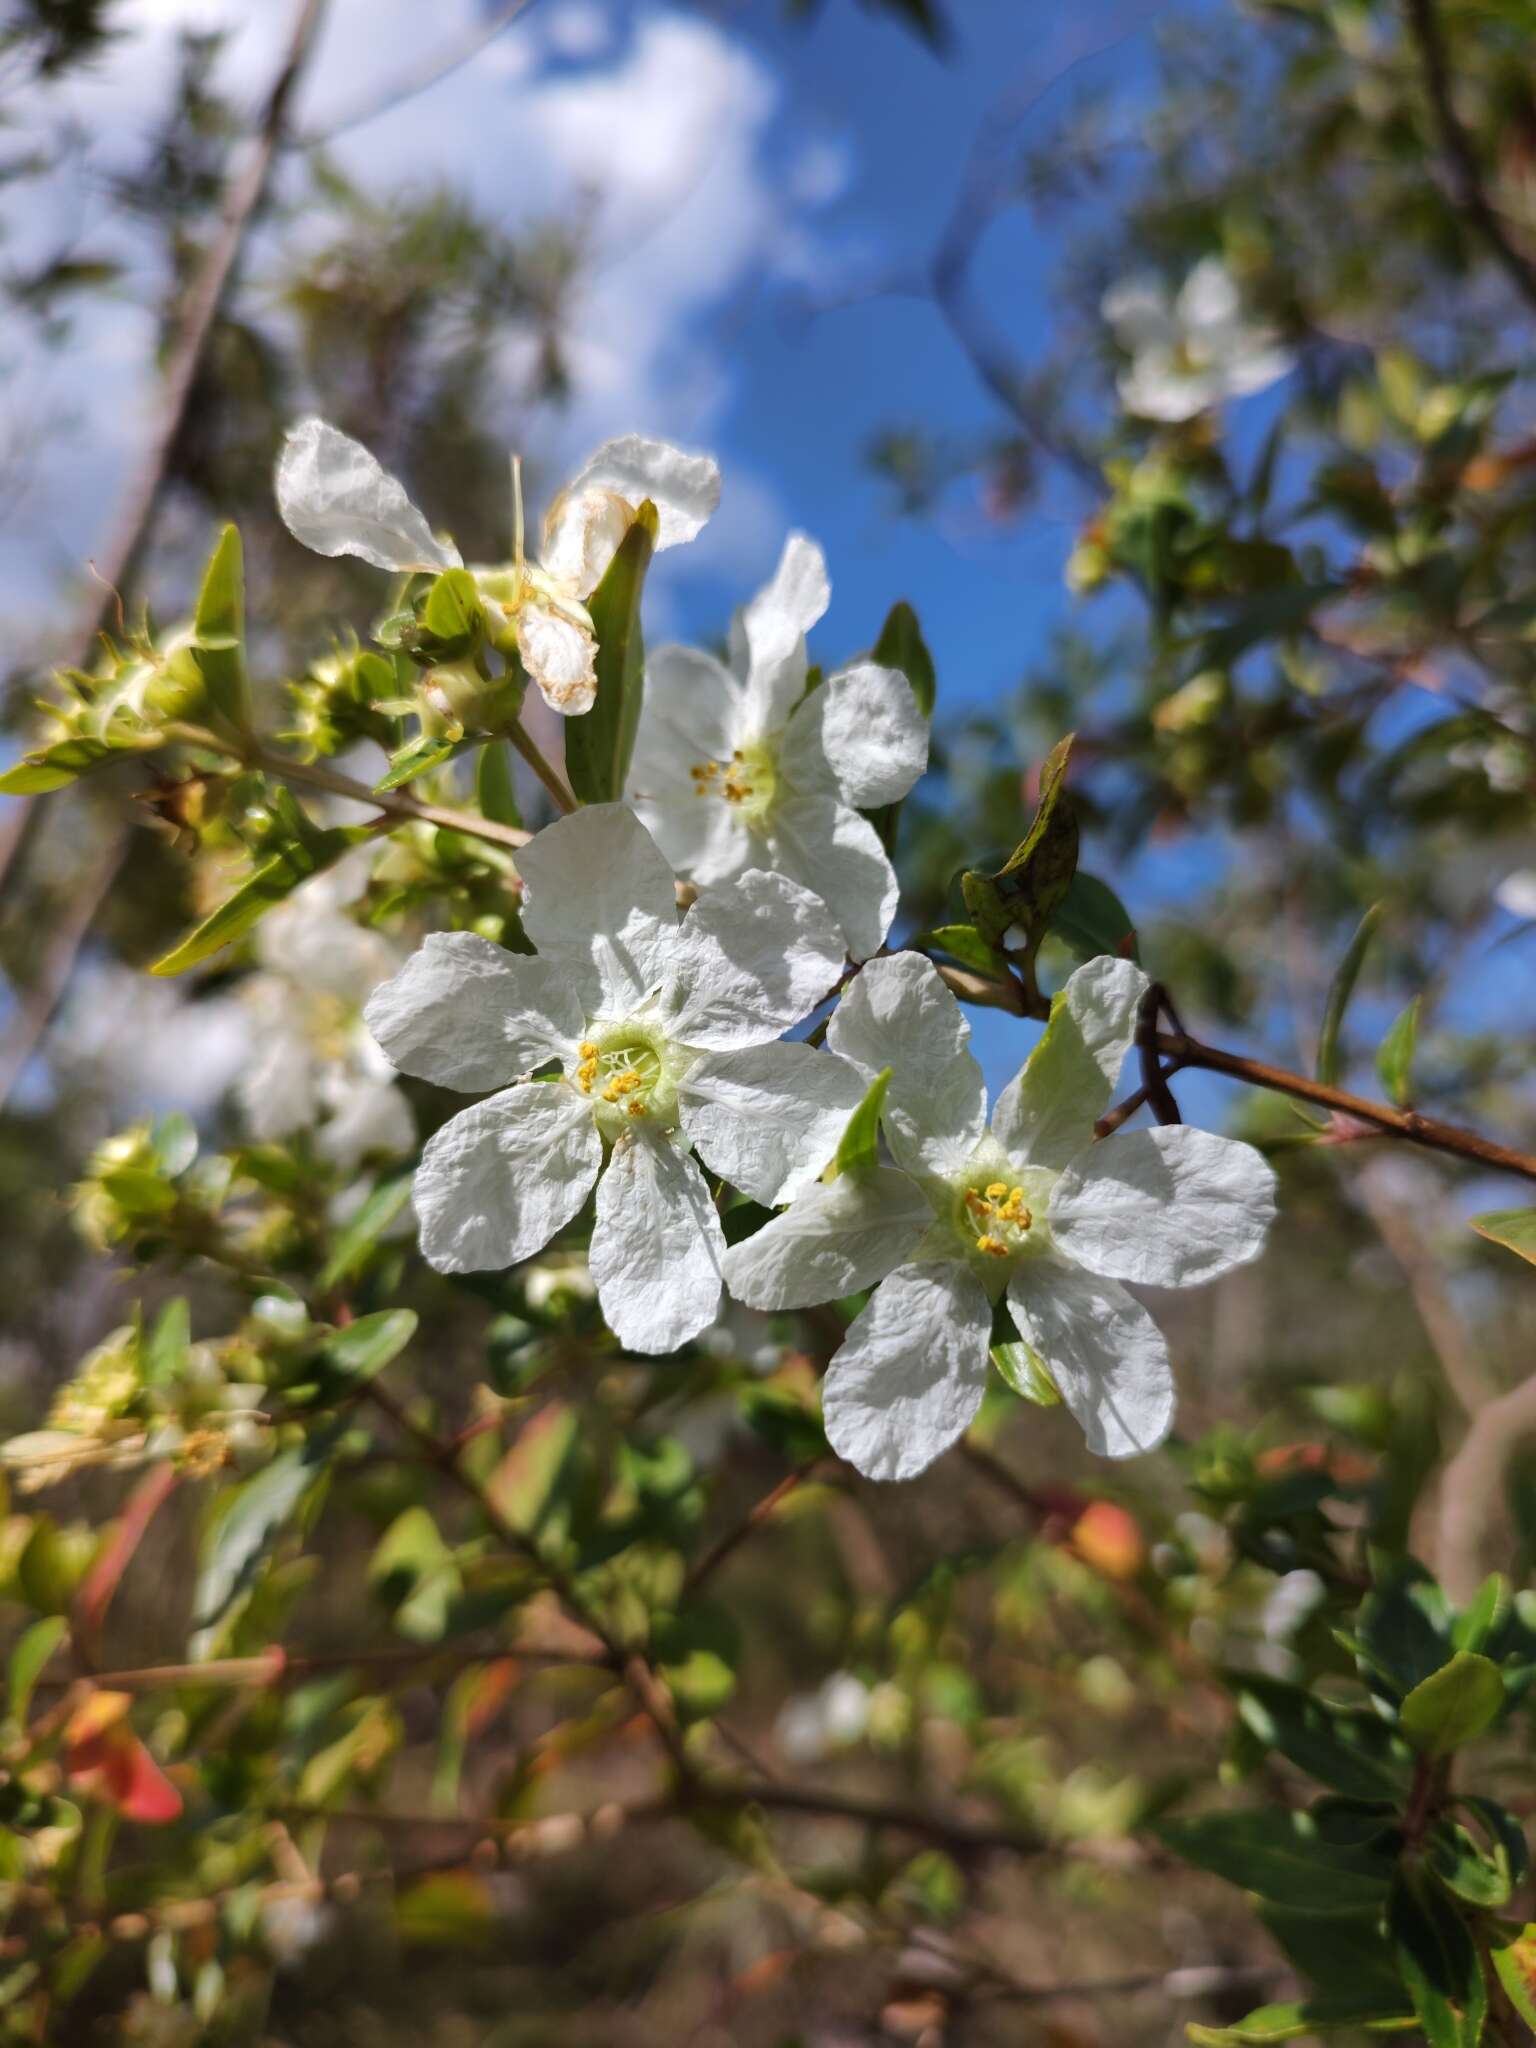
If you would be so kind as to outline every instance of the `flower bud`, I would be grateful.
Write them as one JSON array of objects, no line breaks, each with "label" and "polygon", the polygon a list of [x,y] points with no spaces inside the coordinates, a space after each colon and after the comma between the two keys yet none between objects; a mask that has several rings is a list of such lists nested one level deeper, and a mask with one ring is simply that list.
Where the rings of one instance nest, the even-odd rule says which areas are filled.
[{"label": "flower bud", "polygon": [[517,714],[522,700],[522,680],[505,673],[492,679],[483,675],[474,660],[468,658],[434,667],[423,678],[422,693],[431,709],[452,729],[461,732],[497,732],[505,729]]}]

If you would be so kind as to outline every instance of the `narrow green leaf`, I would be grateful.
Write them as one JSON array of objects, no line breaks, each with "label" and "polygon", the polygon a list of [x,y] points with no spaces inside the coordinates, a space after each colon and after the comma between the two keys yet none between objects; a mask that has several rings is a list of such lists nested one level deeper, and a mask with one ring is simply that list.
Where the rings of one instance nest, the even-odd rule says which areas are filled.
[{"label": "narrow green leaf", "polygon": [[1507,1904],[1513,1890],[1508,1858],[1499,1842],[1486,1854],[1466,1829],[1442,1820],[1431,1829],[1425,1841],[1425,1859],[1441,1883],[1451,1892],[1474,1906],[1495,1909]]},{"label": "narrow green leaf", "polygon": [[406,1508],[388,1527],[375,1549],[368,1567],[369,1588],[387,1607],[399,1632],[413,1642],[438,1643],[447,1631],[452,1605],[463,1590],[463,1579],[453,1550],[443,1539],[428,1508],[418,1505]]},{"label": "narrow green leaf", "polygon": [[1422,996],[1415,996],[1398,1016],[1383,1039],[1376,1056],[1377,1071],[1391,1100],[1400,1107],[1408,1105],[1412,1095],[1411,1070],[1416,1048]]},{"label": "narrow green leaf", "polygon": [[473,736],[447,740],[440,734],[421,733],[393,754],[386,775],[373,787],[376,794],[384,794],[404,785],[423,773],[445,764],[478,743]]},{"label": "narrow green leaf", "polygon": [[644,687],[644,654],[640,620],[641,597],[658,530],[656,509],[648,499],[643,504],[588,605],[597,641],[595,700],[587,714],[564,721],[566,769],[573,793],[584,803],[616,801],[622,798],[638,726]]},{"label": "narrow green leaf", "polygon": [[893,1069],[887,1067],[880,1072],[871,1083],[862,1101],[849,1120],[838,1146],[833,1163],[834,1176],[870,1170],[878,1164],[879,1121]]},{"label": "narrow green leaf", "polygon": [[485,1492],[495,1509],[522,1535],[532,1535],[541,1527],[552,1508],[560,1482],[579,1435],[577,1411],[562,1402],[551,1402],[523,1426],[521,1432],[486,1484]]},{"label": "narrow green leaf", "polygon": [[1477,2048],[1486,2015],[1487,1993],[1477,1950],[1467,1925],[1453,1902],[1417,1872],[1405,1866],[1393,1887],[1387,1913],[1388,1930],[1399,1969],[1430,2048]]},{"label": "narrow green leaf", "polygon": [[1482,1651],[1495,1631],[1501,1627],[1511,1611],[1512,1595],[1508,1580],[1499,1571],[1490,1574],[1454,1623],[1452,1633],[1455,1647],[1460,1650]]},{"label": "narrow green leaf", "polygon": [[208,1654],[213,1628],[250,1586],[265,1555],[321,1473],[336,1438],[336,1428],[329,1428],[278,1454],[262,1471],[241,1485],[206,1537],[194,1595],[193,1656]]},{"label": "narrow green leaf", "polygon": [[1061,1406],[1062,1396],[1044,1362],[1033,1348],[1021,1340],[992,1344],[991,1357],[1003,1379],[1021,1397],[1037,1405],[1048,1407]]},{"label": "narrow green leaf", "polygon": [[11,1654],[8,1667],[9,1713],[18,1724],[25,1728],[32,1693],[38,1679],[60,1643],[69,1631],[69,1621],[66,1615],[54,1614],[39,1620],[26,1629]]},{"label": "narrow green leaf", "polygon": [[0,794],[21,795],[45,794],[65,786],[104,761],[127,750],[103,740],[88,736],[78,736],[66,739],[24,758],[0,777]]},{"label": "narrow green leaf", "polygon": [[1364,1910],[1385,1902],[1392,1871],[1391,1859],[1368,1847],[1332,1844],[1321,1839],[1308,1815],[1269,1808],[1255,1811],[1220,1813],[1160,1823],[1151,1831],[1178,1856],[1276,1904],[1316,1912]]},{"label": "narrow green leaf", "polygon": [[1484,1213],[1469,1219],[1472,1228],[1479,1234],[1511,1251],[1531,1263],[1536,1263],[1536,1207]]},{"label": "narrow green leaf", "polygon": [[364,1384],[398,1356],[414,1335],[418,1320],[416,1312],[408,1309],[385,1310],[359,1318],[327,1336],[320,1348],[320,1360],[331,1372],[353,1384]]},{"label": "narrow green leaf", "polygon": [[871,660],[882,666],[896,669],[906,676],[924,716],[931,719],[936,706],[936,672],[931,654],[924,640],[916,613],[910,604],[903,600],[893,604],[871,653]]},{"label": "narrow green leaf", "polygon": [[380,1182],[343,1227],[335,1240],[329,1259],[319,1275],[318,1286],[323,1293],[351,1279],[365,1267],[372,1252],[404,1208],[410,1196],[413,1172],[407,1171]]},{"label": "narrow green leaf", "polygon": [[966,967],[996,978],[1006,977],[1009,972],[1009,964],[1005,955],[981,936],[973,925],[957,923],[938,927],[918,937],[913,943],[918,950],[938,950],[946,953]]},{"label": "narrow green leaf", "polygon": [[301,842],[292,842],[259,865],[240,888],[149,970],[157,976],[179,975],[250,931],[268,911],[314,875],[334,864],[349,848],[369,836],[365,827],[341,827],[316,832]]},{"label": "narrow green leaf", "polygon": [[1400,1727],[1430,1757],[1444,1757],[1486,1731],[1498,1717],[1505,1703],[1504,1679],[1497,1665],[1478,1653],[1459,1650],[1443,1668],[1420,1682],[1405,1698],[1400,1713]]},{"label": "narrow green leaf", "polygon": [[190,1312],[186,1298],[176,1297],[164,1305],[142,1347],[142,1373],[146,1386],[164,1385],[176,1380],[184,1367],[190,1343]]},{"label": "narrow green leaf", "polygon": [[505,741],[493,739],[481,747],[476,759],[475,796],[481,815],[494,822],[521,830],[523,821],[515,791],[510,745]]},{"label": "narrow green leaf", "polygon": [[1186,2038],[1204,2048],[1246,2048],[1246,2044],[1282,2042],[1326,2032],[1365,2029],[1377,2031],[1407,2030],[1417,2024],[1413,2013],[1388,2010],[1368,2002],[1311,2000],[1269,2004],[1253,2011],[1242,2020],[1224,2028],[1187,2023]]},{"label": "narrow green leaf", "polygon": [[1254,1735],[1326,1786],[1355,1799],[1397,1799],[1406,1793],[1409,1766],[1384,1722],[1369,1710],[1336,1707],[1284,1682],[1245,1673],[1233,1679],[1241,1718]]},{"label": "narrow green leaf", "polygon": [[1319,1041],[1316,1068],[1317,1078],[1328,1086],[1336,1084],[1342,1064],[1340,1042],[1344,1017],[1373,936],[1385,912],[1385,903],[1378,902],[1368,907],[1353,935],[1330,985]]},{"label": "narrow green leaf", "polygon": [[1362,1602],[1357,1618],[1356,1633],[1349,1645],[1372,1684],[1382,1681],[1401,1697],[1446,1664],[1455,1648],[1438,1607],[1439,1594],[1431,1583],[1405,1570],[1382,1578]]},{"label": "narrow green leaf", "polygon": [[238,527],[225,525],[206,569],[195,608],[192,652],[206,687],[209,710],[214,722],[239,733],[249,732],[251,719],[249,686],[245,667],[243,550]]},{"label": "narrow green leaf", "polygon": [[1137,960],[1139,956],[1136,930],[1127,910],[1115,892],[1096,876],[1077,870],[1049,920],[1049,930],[1069,946],[1082,962],[1105,954]]},{"label": "narrow green leaf", "polygon": [[1500,1982],[1521,2020],[1536,2033],[1536,1924],[1528,1924],[1512,1939],[1492,1949],[1492,1961]]},{"label": "narrow green leaf", "polygon": [[1031,956],[1071,881],[1077,862],[1078,826],[1069,800],[1065,800],[1065,777],[1075,735],[1069,734],[1053,748],[1042,769],[1039,805],[1028,832],[1003,868],[991,876],[972,869],[961,877],[962,895],[982,940],[999,946],[1012,926],[1023,928]]}]

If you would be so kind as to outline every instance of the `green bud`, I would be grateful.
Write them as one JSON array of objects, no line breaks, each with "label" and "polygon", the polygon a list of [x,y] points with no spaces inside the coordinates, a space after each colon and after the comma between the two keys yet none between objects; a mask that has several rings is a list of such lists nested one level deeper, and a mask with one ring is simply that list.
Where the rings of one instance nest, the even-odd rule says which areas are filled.
[{"label": "green bud", "polygon": [[451,731],[492,733],[504,730],[519,711],[523,689],[522,679],[506,673],[490,679],[482,674],[474,659],[467,658],[430,669],[423,679],[422,694],[433,711],[444,720]]}]

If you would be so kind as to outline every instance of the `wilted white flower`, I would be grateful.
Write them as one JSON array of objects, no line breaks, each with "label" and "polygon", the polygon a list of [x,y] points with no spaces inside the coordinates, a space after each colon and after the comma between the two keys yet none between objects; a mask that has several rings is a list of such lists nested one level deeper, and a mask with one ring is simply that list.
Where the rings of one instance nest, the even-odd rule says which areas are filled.
[{"label": "wilted white flower", "polygon": [[869,663],[854,664],[805,695],[808,668],[805,635],[826,610],[830,593],[824,559],[814,541],[791,534],[774,578],[733,621],[730,669],[702,651],[667,645],[650,657],[630,784],[632,801],[676,870],[703,885],[724,880],[760,865],[789,875],[823,898],[841,924],[853,956],[867,958],[882,945],[898,905],[898,883],[878,834],[859,811],[898,801],[927,766],[928,729],[910,685],[901,673]]},{"label": "wilted white flower", "polygon": [[1256,392],[1290,372],[1295,358],[1267,326],[1244,318],[1237,284],[1221,259],[1211,255],[1194,266],[1176,296],[1156,277],[1138,277],[1121,282],[1104,295],[1102,313],[1133,360],[1117,379],[1121,398],[1130,411],[1145,418],[1170,422],[1187,420],[1227,399]]},{"label": "wilted white flower", "polygon": [[[483,602],[511,628],[523,666],[553,708],[569,716],[586,712],[595,698],[595,639],[584,601],[597,586],[644,499],[650,498],[658,512],[658,549],[693,539],[719,503],[720,473],[712,458],[687,454],[666,443],[631,435],[602,444],[555,500],[546,519],[542,563],[524,561],[519,498],[513,563],[473,571]],[[401,485],[362,445],[313,415],[290,428],[276,468],[276,494],[280,515],[297,540],[324,556],[353,555],[387,570],[437,572],[463,565],[457,547],[436,537]]]},{"label": "wilted white flower", "polygon": [[255,949],[262,967],[240,989],[252,1021],[253,1055],[236,1089],[252,1137],[278,1143],[304,1130],[317,1129],[316,1150],[347,1173],[371,1154],[400,1155],[415,1145],[414,1122],[391,1069],[362,1023],[362,1007],[370,992],[400,964],[395,948],[382,934],[359,924],[345,909],[366,884],[369,855],[361,848],[269,912],[258,929]]},{"label": "wilted white flower", "polygon": [[757,1308],[801,1307],[881,1283],[852,1326],[824,1381],[825,1428],[835,1450],[871,1478],[912,1478],[961,1435],[977,1412],[986,1383],[994,1305],[1005,1293],[1019,1333],[1044,1363],[1097,1454],[1119,1458],[1155,1447],[1171,1427],[1175,1392],[1164,1338],[1122,1281],[1168,1286],[1199,1285],[1259,1254],[1274,1212],[1274,1175],[1253,1147],[1179,1124],[1091,1139],[1131,1041],[1147,977],[1130,962],[1101,956],[1078,970],[1055,1000],[1047,1033],[997,1103],[989,1131],[982,1073],[967,1048],[969,1026],[930,961],[912,952],[870,962],[849,987],[831,1021],[827,1042],[867,1077],[891,1066],[883,1127],[897,1164],[810,1186],[780,1216],[727,1254],[725,1273],[732,1292]]},{"label": "wilted white flower", "polygon": [[[673,1350],[709,1325],[718,1313],[723,1235],[710,1190],[689,1149],[743,1192],[769,1204],[789,1199],[831,1154],[864,1088],[847,1063],[803,1045],[774,1042],[823,997],[844,964],[843,942],[822,902],[785,877],[750,871],[729,888],[703,892],[680,923],[672,871],[633,814],[620,804],[585,807],[542,831],[519,854],[524,926],[540,957],[515,956],[470,933],[435,934],[367,1004],[367,1023],[398,1068],[463,1092],[499,1091],[450,1120],[426,1145],[414,1189],[424,1255],[441,1272],[507,1267],[540,1251],[598,1187],[590,1261],[605,1319],[624,1344],[649,1353]],[[557,1065],[559,1074],[538,1082],[528,1076]]]}]

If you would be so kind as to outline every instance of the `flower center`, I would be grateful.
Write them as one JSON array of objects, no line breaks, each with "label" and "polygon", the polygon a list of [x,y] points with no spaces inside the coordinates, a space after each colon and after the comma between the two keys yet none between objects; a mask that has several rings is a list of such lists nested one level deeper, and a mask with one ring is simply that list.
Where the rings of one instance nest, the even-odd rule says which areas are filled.
[{"label": "flower center", "polygon": [[737,808],[749,821],[764,816],[772,804],[776,793],[777,779],[774,750],[765,742],[758,740],[735,750],[727,763],[710,760],[693,764],[688,771],[697,796],[718,798]]},{"label": "flower center", "polygon": [[1023,1187],[996,1180],[966,1187],[959,1198],[957,1225],[979,1254],[998,1259],[1013,1258],[1022,1248],[1035,1219],[1026,1202]]},{"label": "flower center", "polygon": [[667,1130],[676,1122],[676,1089],[663,1057],[663,1046],[649,1033],[628,1022],[609,1031],[588,1027],[593,1032],[578,1045],[578,1061],[573,1077],[576,1087],[590,1099],[603,1133],[612,1139],[632,1120],[651,1119]]}]

